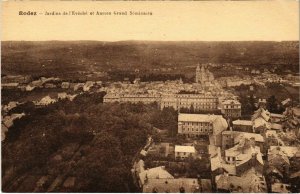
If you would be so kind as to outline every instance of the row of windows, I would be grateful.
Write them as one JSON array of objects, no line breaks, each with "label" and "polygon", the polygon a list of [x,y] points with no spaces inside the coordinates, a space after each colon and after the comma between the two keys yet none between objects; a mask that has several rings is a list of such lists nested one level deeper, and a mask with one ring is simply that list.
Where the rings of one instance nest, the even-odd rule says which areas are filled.
[{"label": "row of windows", "polygon": [[192,153],[184,152],[176,152],[177,157],[179,155],[184,155],[184,156],[188,155],[192,155]]},{"label": "row of windows", "polygon": [[186,126],[211,126],[213,125],[207,122],[185,122],[181,125]]},{"label": "row of windows", "polygon": [[242,107],[239,105],[225,105],[224,108],[234,108],[238,109]]},{"label": "row of windows", "polygon": [[196,129],[190,128],[183,128],[182,131],[185,132],[185,131],[188,132],[212,132],[212,128],[202,128],[204,129],[200,128]]},{"label": "row of windows", "polygon": [[196,102],[194,103],[199,102],[206,102],[215,103],[218,101],[215,99],[181,99],[178,101],[183,102],[181,101],[186,102]]},{"label": "row of windows", "polygon": [[238,117],[242,115],[239,113],[225,113],[226,116]]}]

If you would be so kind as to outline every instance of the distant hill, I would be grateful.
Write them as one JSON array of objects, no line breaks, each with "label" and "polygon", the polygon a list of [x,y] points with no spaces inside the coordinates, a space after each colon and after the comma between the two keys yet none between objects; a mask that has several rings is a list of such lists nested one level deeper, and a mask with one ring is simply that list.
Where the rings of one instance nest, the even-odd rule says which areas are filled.
[{"label": "distant hill", "polygon": [[268,64],[298,64],[299,60],[299,41],[270,42],[258,41],[228,42],[191,42],[187,41],[179,42],[128,41],[112,42],[88,41],[43,41],[39,42],[21,41],[3,41],[1,46],[2,52],[2,73],[15,74],[47,75],[70,76],[77,73],[77,71],[94,69],[105,70],[109,68],[137,68],[142,69],[163,67],[167,65],[172,66],[193,65],[199,62],[204,63],[208,62],[217,63]]}]

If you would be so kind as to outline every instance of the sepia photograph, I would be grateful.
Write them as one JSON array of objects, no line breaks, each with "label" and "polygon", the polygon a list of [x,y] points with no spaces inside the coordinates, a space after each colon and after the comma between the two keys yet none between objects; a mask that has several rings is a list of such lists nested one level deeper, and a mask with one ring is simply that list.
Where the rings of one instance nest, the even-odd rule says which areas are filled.
[{"label": "sepia photograph", "polygon": [[227,193],[300,193],[300,86],[299,63],[299,0],[215,1],[50,1],[9,0],[1,2],[1,192],[10,193]]}]

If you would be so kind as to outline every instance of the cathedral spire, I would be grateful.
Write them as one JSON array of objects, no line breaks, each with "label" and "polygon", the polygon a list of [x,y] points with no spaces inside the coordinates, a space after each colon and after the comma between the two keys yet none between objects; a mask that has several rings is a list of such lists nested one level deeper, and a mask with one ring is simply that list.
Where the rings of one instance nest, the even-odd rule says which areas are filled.
[{"label": "cathedral spire", "polygon": [[200,69],[200,64],[198,62],[196,70],[199,71]]}]

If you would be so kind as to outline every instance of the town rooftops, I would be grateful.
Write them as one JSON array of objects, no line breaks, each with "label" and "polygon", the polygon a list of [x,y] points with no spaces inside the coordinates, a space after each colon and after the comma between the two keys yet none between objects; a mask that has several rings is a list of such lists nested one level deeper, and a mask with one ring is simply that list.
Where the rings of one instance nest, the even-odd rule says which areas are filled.
[{"label": "town rooftops", "polygon": [[239,125],[252,126],[252,121],[250,120],[238,120],[240,119],[236,120],[232,122],[234,126],[235,125]]},{"label": "town rooftops", "polygon": [[143,190],[144,193],[151,193],[155,192],[160,193],[166,193],[164,192],[171,193],[178,193],[182,192],[189,193],[193,193],[197,191],[199,191],[199,184],[197,179],[189,178],[179,178],[177,179],[149,179],[147,183],[144,185]]},{"label": "town rooftops", "polygon": [[258,146],[252,146],[250,141],[248,145],[246,139],[242,140],[238,144],[233,147],[229,149],[225,150],[225,156],[228,157],[235,157],[237,158],[236,165],[240,165],[248,161],[254,156],[255,156],[256,160],[262,165],[264,165],[263,158],[262,160],[262,155]]},{"label": "town rooftops", "polygon": [[235,136],[234,137],[234,143],[237,143],[243,138],[249,139],[254,138],[256,142],[264,142],[264,139],[262,135],[255,133],[251,133],[235,131],[223,131],[222,134],[231,135]]},{"label": "town rooftops", "polygon": [[262,108],[259,108],[259,109],[255,111],[252,117],[252,121],[253,120],[260,118],[265,119],[263,120],[268,121],[270,119],[271,113],[269,111]]},{"label": "town rooftops", "polygon": [[212,172],[218,170],[218,169],[222,169],[226,171],[227,173],[232,175],[236,175],[236,166],[234,165],[228,164],[222,159],[220,155],[217,155],[215,156],[210,159],[211,163],[211,170]]},{"label": "town rooftops", "polygon": [[285,105],[291,101],[291,100],[292,99],[288,98],[284,100],[280,103],[283,105]]},{"label": "town rooftops", "polygon": [[282,114],[271,113],[270,116],[276,118],[283,118],[286,117]]},{"label": "town rooftops", "polygon": [[290,191],[286,188],[289,187],[290,187],[290,185],[281,183],[273,183],[271,187],[272,192],[275,193],[290,193]]},{"label": "town rooftops", "polygon": [[226,100],[221,103],[223,104],[226,105],[224,104],[229,105],[233,104],[236,105],[240,105],[241,103],[236,100],[231,99],[227,100]]},{"label": "town rooftops", "polygon": [[254,128],[265,127],[268,129],[271,129],[271,124],[261,117],[256,118],[253,122],[253,126]]},{"label": "town rooftops", "polygon": [[2,82],[1,87],[16,87],[20,84],[18,83],[3,83]]},{"label": "town rooftops", "polygon": [[264,180],[263,176],[257,173],[254,168],[251,168],[251,169],[245,172],[241,177],[235,176],[229,176],[225,174],[216,176],[216,183],[217,189],[226,190],[228,191],[231,190],[242,193],[245,192],[250,193],[265,192],[267,191],[266,186],[265,180]]},{"label": "town rooftops", "polygon": [[175,145],[175,152],[180,152],[191,153],[195,153],[195,149],[194,146],[183,146]]},{"label": "town rooftops", "polygon": [[276,147],[274,148],[270,148],[268,151],[268,160],[269,162],[274,160],[278,160],[278,157],[280,157],[288,164],[290,164],[289,159],[286,153],[281,150],[280,147]]},{"label": "town rooftops", "polygon": [[283,126],[281,124],[271,123],[271,129],[278,130],[282,130],[283,128]]},{"label": "town rooftops", "polygon": [[270,149],[268,149],[272,152],[275,148],[275,150],[279,150],[286,154],[289,158],[290,158],[296,155],[297,151],[298,153],[300,149],[299,147],[285,146],[270,146]]},{"label": "town rooftops", "polygon": [[292,110],[294,115],[298,117],[300,117],[300,108],[298,107],[293,107]]},{"label": "town rooftops", "polygon": [[146,179],[161,179],[165,178],[168,179],[172,179],[174,178],[168,171],[167,172],[163,166],[159,166],[161,167],[157,167],[142,171],[139,175],[142,186],[144,184]]}]

